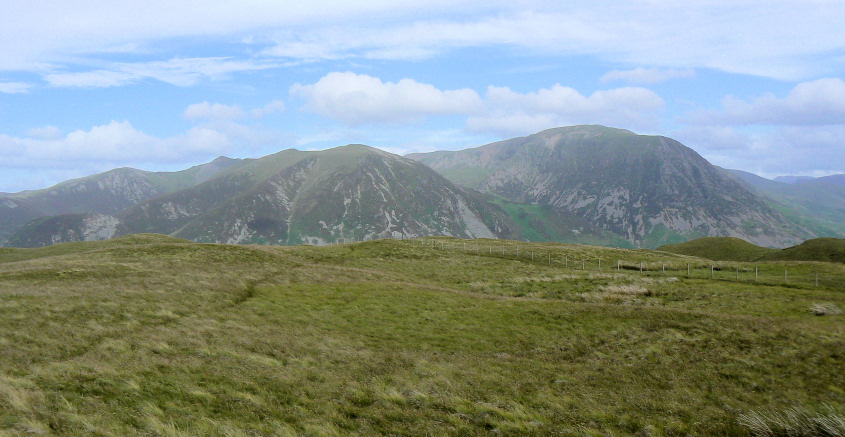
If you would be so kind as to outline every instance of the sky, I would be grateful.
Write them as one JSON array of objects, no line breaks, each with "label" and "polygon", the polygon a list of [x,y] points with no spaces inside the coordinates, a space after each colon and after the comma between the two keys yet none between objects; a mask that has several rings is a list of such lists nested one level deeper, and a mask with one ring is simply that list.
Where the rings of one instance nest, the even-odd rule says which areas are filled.
[{"label": "sky", "polygon": [[289,148],[318,150],[360,142],[398,154],[467,148],[567,125],[598,124],[675,138],[717,165],[765,176],[845,174],[845,1],[495,1],[250,1],[0,0],[0,193],[45,188],[61,181],[121,167],[174,172],[218,157],[255,158]]}]

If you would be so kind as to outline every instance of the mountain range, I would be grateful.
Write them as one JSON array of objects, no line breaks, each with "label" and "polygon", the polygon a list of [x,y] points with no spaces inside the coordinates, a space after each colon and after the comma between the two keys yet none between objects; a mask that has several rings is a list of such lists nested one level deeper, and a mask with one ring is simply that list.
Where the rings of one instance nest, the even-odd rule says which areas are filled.
[{"label": "mountain range", "polygon": [[[48,189],[0,195],[0,240],[4,245],[31,247],[71,241],[104,239],[126,234],[153,232],[204,242],[280,244],[319,244],[386,237],[403,238],[430,235],[562,241],[630,247],[655,247],[706,236],[734,236],[762,246],[786,247],[817,236],[845,236],[845,187],[836,177],[797,181],[787,184],[713,166],[691,149],[668,137],[639,135],[626,130],[595,126],[570,126],[464,150],[413,154],[403,157],[362,145],[349,145],[323,151],[286,150],[257,159],[222,158],[178,172],[149,172],[124,168],[61,183]],[[813,196],[801,194],[810,185]]]}]

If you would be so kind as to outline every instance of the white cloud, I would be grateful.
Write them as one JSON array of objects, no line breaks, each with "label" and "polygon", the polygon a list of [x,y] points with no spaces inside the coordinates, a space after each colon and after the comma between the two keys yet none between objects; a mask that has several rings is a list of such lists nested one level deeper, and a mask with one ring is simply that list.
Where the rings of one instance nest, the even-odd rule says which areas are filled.
[{"label": "white cloud", "polygon": [[405,122],[419,119],[433,115],[446,115],[475,113],[483,108],[481,100],[475,90],[463,89],[442,91],[429,84],[420,83],[410,79],[403,79],[397,82],[382,82],[379,78],[347,72],[343,73],[336,72],[328,74],[312,85],[295,84],[290,91],[292,95],[304,99],[305,103],[302,109],[341,121],[350,125],[378,122]]},{"label": "white cloud", "polygon": [[614,70],[607,73],[600,78],[600,82],[607,82],[621,80],[638,84],[653,84],[679,78],[690,78],[695,76],[695,69],[672,69],[644,68],[640,67],[632,70]]},{"label": "white cloud", "polygon": [[728,96],[722,100],[722,108],[718,110],[693,111],[685,117],[690,123],[706,125],[710,124],[717,125],[824,125],[845,124],[845,82],[838,78],[827,78],[798,84],[783,98],[768,94],[749,102]]},{"label": "white cloud", "polygon": [[86,130],[77,130],[64,135],[56,128],[50,127],[29,130],[27,137],[16,137],[0,133],[0,153],[4,158],[0,167],[24,169],[67,169],[79,166],[97,167],[103,170],[114,166],[179,163],[193,164],[200,160],[277,145],[282,138],[281,133],[235,123],[229,120],[217,119],[212,123],[195,126],[184,132],[174,136],[162,138],[151,135],[137,129],[127,121],[115,121]]},{"label": "white cloud", "polygon": [[229,106],[218,103],[212,104],[203,101],[202,103],[192,104],[188,106],[183,115],[185,119],[190,120],[210,119],[215,120],[224,119],[228,119],[232,120],[244,118],[246,114],[241,107],[237,105]]},{"label": "white cloud", "polygon": [[[704,68],[790,80],[814,75],[845,64],[842,59],[828,55],[845,47],[845,32],[841,25],[845,4],[819,0],[810,3],[776,2],[767,4],[766,13],[760,13],[759,4],[751,1],[717,2],[607,2],[600,7],[592,3],[581,5],[539,4],[529,12],[516,3],[512,9],[500,8],[498,14],[442,14],[450,19],[405,17],[379,23],[304,27],[300,32],[285,32],[276,36],[276,45],[265,50],[264,55],[314,60],[359,57],[374,59],[424,59],[452,49],[470,47],[510,47],[536,54],[560,56],[587,55],[614,62],[652,65],[675,70],[674,75],[683,75],[693,68]],[[659,71],[640,73],[640,80],[659,80]]]},{"label": "white cloud", "polygon": [[726,126],[699,126],[683,128],[672,135],[688,146],[692,147],[711,162],[722,167],[749,171],[768,177],[786,174],[816,174],[820,175],[845,173],[845,125],[831,125],[827,126],[786,126],[751,130]]},{"label": "white cloud", "polygon": [[251,111],[251,115],[256,118],[260,118],[266,115],[269,115],[285,111],[286,106],[284,102],[280,100],[273,100],[261,108],[256,108]]},{"label": "white cloud", "polygon": [[378,78],[346,72],[328,74],[312,85],[294,85],[289,92],[305,101],[302,109],[328,117],[352,126],[368,123],[386,122],[397,123],[413,121],[432,115],[451,115],[468,116],[467,127],[472,132],[493,132],[501,134],[526,134],[556,126],[575,124],[604,124],[640,128],[652,128],[658,123],[656,115],[663,109],[664,101],[654,91],[638,87],[626,87],[598,91],[586,96],[574,89],[557,84],[549,88],[527,93],[517,93],[506,87],[489,86],[483,99],[473,90],[465,89],[443,91],[429,84],[423,84],[410,79],[403,79],[395,83],[385,82]]},{"label": "white cloud", "polygon": [[26,136],[32,138],[47,140],[53,140],[61,138],[63,136],[63,132],[59,128],[55,126],[46,126],[42,128],[36,128],[30,129],[26,132]]},{"label": "white cloud", "polygon": [[270,39],[273,43],[265,55],[301,59],[373,58],[384,59],[423,59],[455,48],[500,46],[553,55],[590,55],[607,61],[674,69],[705,68],[785,79],[797,79],[816,76],[843,65],[843,58],[831,55],[845,48],[844,3],[830,0],[778,1],[767,2],[762,12],[758,1],[746,0],[727,2],[608,1],[603,3],[538,1],[525,2],[403,2],[354,0],[307,3],[249,1],[236,3],[219,0],[207,0],[200,9],[190,2],[177,4],[162,0],[148,0],[142,5],[126,0],[115,0],[106,7],[82,0],[51,1],[36,0],[7,4],[0,18],[0,70],[25,70],[41,72],[101,54],[119,52],[152,52],[168,45],[163,42],[178,39],[184,48],[217,38],[258,49]]},{"label": "white cloud", "polygon": [[275,68],[277,64],[250,60],[244,61],[233,60],[225,57],[208,57],[204,58],[176,58],[165,61],[158,61],[139,63],[112,63],[106,69],[78,72],[59,72],[45,74],[44,79],[51,85],[57,87],[111,87],[122,86],[135,83],[145,79],[154,79],[176,86],[185,87],[194,85],[204,79],[217,80],[224,78],[233,73]]},{"label": "white cloud", "polygon": [[0,82],[0,93],[13,94],[19,94],[26,93],[34,86],[29,83],[19,82]]},{"label": "white cloud", "polygon": [[601,124],[646,129],[653,128],[657,123],[657,113],[663,109],[664,101],[654,92],[645,88],[629,87],[597,91],[588,96],[583,95],[575,89],[557,84],[550,88],[528,93],[517,93],[506,87],[488,87],[485,97],[487,113],[469,118],[466,125],[471,131],[492,132],[503,134],[527,134],[552,127],[576,124]]}]

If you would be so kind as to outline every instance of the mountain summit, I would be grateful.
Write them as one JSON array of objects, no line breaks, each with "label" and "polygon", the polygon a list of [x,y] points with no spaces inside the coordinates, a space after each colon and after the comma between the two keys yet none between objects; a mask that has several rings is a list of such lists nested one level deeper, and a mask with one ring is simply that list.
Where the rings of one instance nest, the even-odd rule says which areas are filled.
[{"label": "mountain summit", "polygon": [[507,217],[497,207],[458,187],[431,169],[415,161],[362,145],[349,145],[319,152],[306,152],[290,149],[255,160],[245,160],[199,184],[141,201],[113,215],[74,214],[35,220],[22,228],[9,239],[11,246],[33,246],[143,232],[161,233],[201,242],[291,244],[323,244],[332,242],[390,237],[398,238],[425,235],[448,235],[469,238],[511,235]]},{"label": "mountain summit", "polygon": [[798,243],[811,236],[807,230],[792,224],[757,196],[712,165],[691,149],[670,138],[659,136],[638,135],[627,130],[590,125],[550,129],[536,134],[460,151],[442,151],[408,156],[433,168],[456,183],[515,202],[548,206],[560,214],[572,214],[629,240],[640,246],[652,247],[702,236],[733,236],[764,246],[785,246]]}]

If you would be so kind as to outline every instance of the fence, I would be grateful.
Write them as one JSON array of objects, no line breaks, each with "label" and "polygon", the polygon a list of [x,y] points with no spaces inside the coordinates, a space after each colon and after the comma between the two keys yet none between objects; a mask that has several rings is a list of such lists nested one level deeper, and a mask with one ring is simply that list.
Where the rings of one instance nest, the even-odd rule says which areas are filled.
[{"label": "fence", "polygon": [[[638,274],[652,276],[672,276],[691,279],[703,279],[807,288],[845,288],[845,278],[817,269],[815,263],[798,263],[785,268],[784,262],[771,262],[755,263],[674,259],[654,260],[661,252],[640,252],[632,250],[605,248],[588,250],[624,251],[631,256],[605,257],[587,253],[582,249],[551,248],[546,244],[536,245],[490,240],[460,240],[438,237],[405,239],[410,244],[417,244],[439,250],[456,251],[483,256],[512,259],[539,264],[553,265],[568,269],[590,272]],[[637,257],[638,252],[643,256]]]}]

